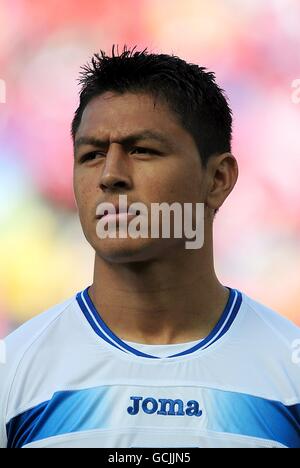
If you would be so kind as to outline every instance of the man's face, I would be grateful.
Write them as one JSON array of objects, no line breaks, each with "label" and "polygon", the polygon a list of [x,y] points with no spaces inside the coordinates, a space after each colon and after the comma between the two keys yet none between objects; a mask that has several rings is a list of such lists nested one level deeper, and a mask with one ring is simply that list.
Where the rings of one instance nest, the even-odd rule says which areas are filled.
[{"label": "man's face", "polygon": [[[139,238],[115,238],[99,239],[96,230],[97,223],[96,210],[98,205],[103,202],[118,203],[119,195],[127,195],[128,205],[134,202],[141,202],[146,205],[150,213],[151,203],[198,203],[204,201],[205,185],[205,175],[197,148],[191,135],[183,128],[167,105],[160,101],[155,101],[150,95],[129,93],[121,95],[110,92],[106,92],[92,100],[84,110],[81,122],[75,138],[74,187],[75,195],[81,222],[85,236],[100,257],[112,262],[142,261],[157,258],[170,252],[170,249],[183,249],[185,239]],[[149,230],[151,225],[149,216]]]}]

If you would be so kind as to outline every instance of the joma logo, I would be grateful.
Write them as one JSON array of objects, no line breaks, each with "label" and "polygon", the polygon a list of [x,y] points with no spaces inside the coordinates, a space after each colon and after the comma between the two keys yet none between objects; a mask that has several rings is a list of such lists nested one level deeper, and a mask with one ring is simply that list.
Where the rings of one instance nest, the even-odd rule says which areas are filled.
[{"label": "joma logo", "polygon": [[131,415],[137,415],[141,410],[147,414],[155,414],[167,416],[194,416],[199,417],[202,415],[202,411],[198,402],[194,400],[189,400],[185,406],[184,402],[180,399],[163,399],[145,398],[137,396],[133,396],[129,398],[132,400],[133,404],[127,408],[127,412]]}]

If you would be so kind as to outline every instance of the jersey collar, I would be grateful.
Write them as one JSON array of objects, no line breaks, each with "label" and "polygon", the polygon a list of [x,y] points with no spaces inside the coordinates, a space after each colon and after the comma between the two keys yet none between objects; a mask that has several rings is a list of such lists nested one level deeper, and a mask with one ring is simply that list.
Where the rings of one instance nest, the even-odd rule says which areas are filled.
[{"label": "jersey collar", "polygon": [[[134,348],[123,341],[108,327],[101,317],[100,313],[96,309],[88,293],[89,287],[83,291],[78,293],[76,297],[79,306],[90,325],[98,336],[107,343],[123,352],[146,358],[155,359],[162,359],[162,358],[145,353]],[[209,335],[191,348],[179,353],[166,357],[171,358],[192,354],[197,351],[206,349],[213,345],[216,341],[220,340],[228,331],[231,327],[239,311],[242,301],[242,295],[240,291],[228,287],[230,293],[227,303],[219,320]]]}]

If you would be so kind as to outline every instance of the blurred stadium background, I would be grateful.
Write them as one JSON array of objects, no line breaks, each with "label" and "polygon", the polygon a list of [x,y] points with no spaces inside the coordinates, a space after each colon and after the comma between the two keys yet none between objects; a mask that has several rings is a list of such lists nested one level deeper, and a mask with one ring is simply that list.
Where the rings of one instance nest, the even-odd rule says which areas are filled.
[{"label": "blurred stadium background", "polygon": [[235,190],[219,213],[215,222],[216,266],[220,279],[226,284],[240,289],[300,324],[300,106],[292,98],[292,82],[300,76],[300,0],[209,0],[89,0],[83,1],[63,0],[0,0],[0,76],[2,94],[0,104],[0,338],[29,318],[87,286],[92,280],[93,255],[81,232],[72,193],[72,147],[69,132],[70,123],[78,101],[77,79],[80,65],[86,63],[93,53],[103,49],[109,52],[113,44],[146,47],[155,52],[174,53],[189,61],[203,65],[216,72],[217,79],[229,96],[235,117],[233,149],[240,163],[240,178]]}]

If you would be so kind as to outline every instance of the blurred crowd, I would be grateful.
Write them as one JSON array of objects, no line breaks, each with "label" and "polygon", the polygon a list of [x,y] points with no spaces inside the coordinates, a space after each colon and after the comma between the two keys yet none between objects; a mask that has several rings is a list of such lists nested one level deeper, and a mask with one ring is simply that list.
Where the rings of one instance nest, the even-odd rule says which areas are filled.
[{"label": "blurred crowd", "polygon": [[154,52],[174,54],[216,72],[218,83],[225,89],[234,113],[233,151],[240,164],[240,178],[236,187],[215,220],[216,269],[222,283],[242,290],[300,324],[300,192],[299,185],[300,163],[300,105],[292,100],[293,80],[300,78],[300,2],[296,0],[278,0],[263,2],[256,0],[163,0],[89,0],[83,1],[63,0],[0,0],[0,79],[3,85],[0,103],[0,338],[29,318],[86,287],[92,280],[93,254],[81,233],[72,191],[72,144],[70,136],[70,124],[78,102],[78,71],[94,53],[102,49],[110,52],[112,44],[145,47]]}]

